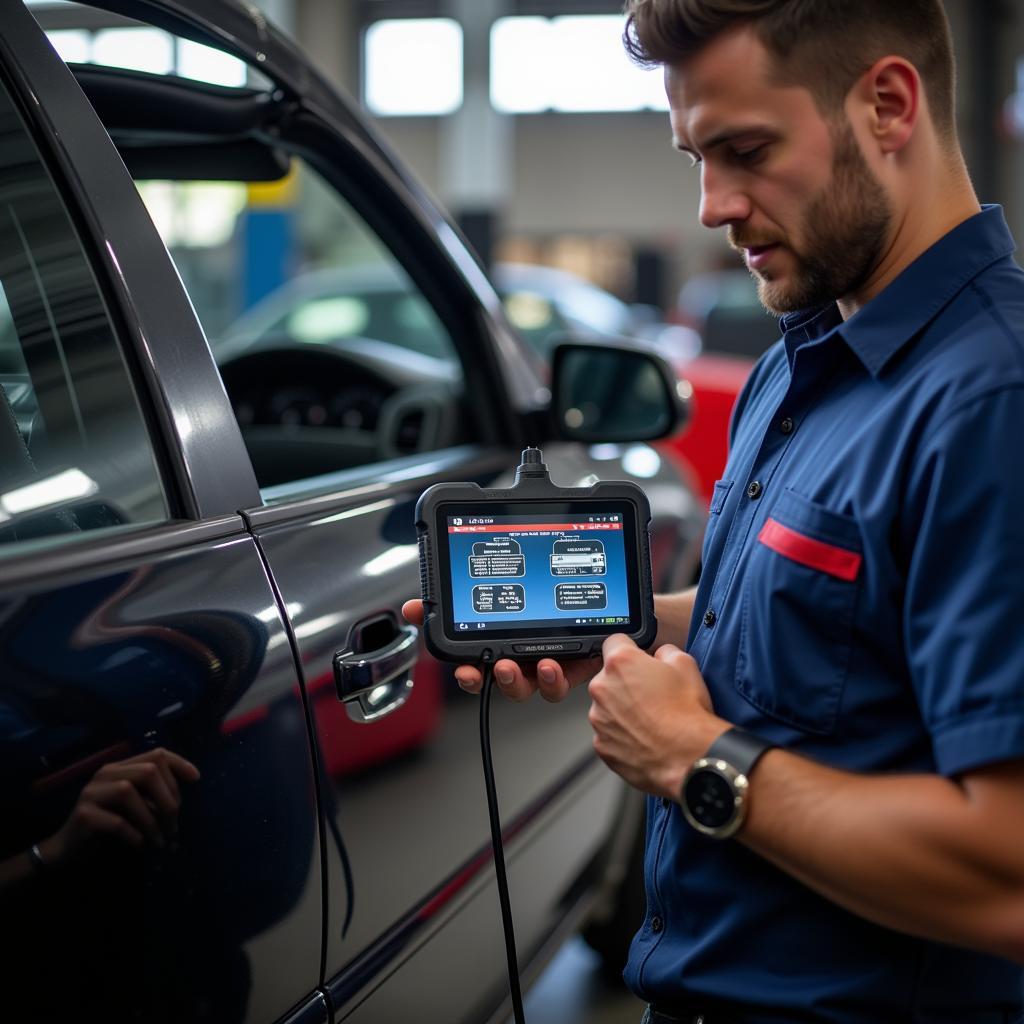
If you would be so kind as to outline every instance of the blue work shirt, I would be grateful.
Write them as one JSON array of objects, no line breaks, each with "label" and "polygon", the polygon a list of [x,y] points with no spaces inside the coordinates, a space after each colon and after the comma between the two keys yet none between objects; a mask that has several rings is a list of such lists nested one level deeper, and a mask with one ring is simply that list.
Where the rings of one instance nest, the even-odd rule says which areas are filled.
[{"label": "blue work shirt", "polygon": [[[715,487],[704,544],[704,566],[687,647],[704,674],[718,715],[800,755],[856,773],[936,773],[950,777],[1024,753],[1024,274],[1011,259],[1015,247],[999,207],[989,207],[946,235],[846,323],[835,305],[783,318],[784,337],[760,360],[736,405],[726,477]],[[743,1022],[1006,1022],[1020,1020],[1024,972],[1009,961],[900,934],[860,919],[810,890],[735,841],[714,841],[691,830],[674,802],[650,800],[646,862],[647,913],[624,974],[634,992],[659,1006],[717,1000],[744,1007]]]}]

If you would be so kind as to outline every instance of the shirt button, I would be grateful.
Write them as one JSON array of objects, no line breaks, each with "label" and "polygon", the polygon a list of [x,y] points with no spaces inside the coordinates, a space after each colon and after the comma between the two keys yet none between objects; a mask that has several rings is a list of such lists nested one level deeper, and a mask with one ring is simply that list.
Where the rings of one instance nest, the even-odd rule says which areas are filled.
[{"label": "shirt button", "polygon": [[658,916],[654,916],[651,921],[651,930],[656,934],[660,933],[664,927],[664,921]]},{"label": "shirt button", "polygon": [[780,424],[780,430],[784,435],[788,435],[792,433],[795,427],[794,422],[791,417],[785,417]]},{"label": "shirt button", "polygon": [[670,809],[673,802],[670,798],[664,797],[661,800],[662,807],[666,810]]},{"label": "shirt button", "polygon": [[752,500],[756,500],[761,496],[763,489],[759,481],[755,480],[748,485],[747,492],[747,496]]},{"label": "shirt button", "polygon": [[706,627],[713,627],[717,620],[717,613],[713,610],[710,609],[704,614],[703,621]]}]

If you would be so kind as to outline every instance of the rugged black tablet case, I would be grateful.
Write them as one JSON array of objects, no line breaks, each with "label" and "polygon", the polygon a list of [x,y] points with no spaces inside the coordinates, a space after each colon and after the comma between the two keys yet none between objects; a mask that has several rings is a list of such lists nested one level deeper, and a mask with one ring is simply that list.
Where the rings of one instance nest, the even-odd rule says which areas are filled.
[{"label": "rugged black tablet case", "polygon": [[[598,656],[605,635],[575,636],[567,634],[564,640],[574,644],[583,641],[581,650],[568,652],[557,637],[474,638],[464,641],[451,640],[444,632],[440,602],[441,592],[440,570],[431,538],[440,504],[497,501],[522,503],[528,511],[530,501],[538,503],[579,499],[591,501],[626,501],[636,507],[636,557],[639,570],[641,628],[629,636],[643,649],[654,643],[657,627],[654,612],[649,533],[651,515],[649,501],[640,487],[628,481],[600,482],[589,488],[560,488],[554,485],[540,463],[540,473],[530,472],[524,460],[513,486],[507,489],[484,489],[473,483],[435,484],[422,494],[416,506],[416,527],[418,539],[422,596],[424,604],[424,635],[428,650],[438,659],[463,663],[477,663],[484,659],[485,650],[490,652],[486,660],[493,661],[503,657],[526,661],[549,657],[555,660]],[[524,652],[523,647],[536,647]]]}]

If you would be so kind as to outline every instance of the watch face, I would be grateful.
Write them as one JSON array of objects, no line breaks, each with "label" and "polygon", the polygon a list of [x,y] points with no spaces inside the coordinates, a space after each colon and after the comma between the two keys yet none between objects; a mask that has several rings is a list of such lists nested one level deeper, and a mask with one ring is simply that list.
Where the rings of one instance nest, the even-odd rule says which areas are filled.
[{"label": "watch face", "polygon": [[735,792],[733,788],[725,778],[715,770],[704,768],[693,773],[687,782],[685,796],[687,809],[695,822],[708,829],[719,829],[730,823],[736,813]]}]

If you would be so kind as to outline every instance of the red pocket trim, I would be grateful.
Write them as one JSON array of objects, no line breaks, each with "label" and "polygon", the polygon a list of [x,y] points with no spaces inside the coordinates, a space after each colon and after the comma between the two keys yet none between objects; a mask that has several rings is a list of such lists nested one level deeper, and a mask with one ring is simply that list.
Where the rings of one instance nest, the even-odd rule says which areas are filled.
[{"label": "red pocket trim", "polygon": [[785,526],[773,519],[768,519],[757,539],[767,547],[798,563],[821,571],[851,583],[857,579],[863,559],[859,553],[808,537]]}]

